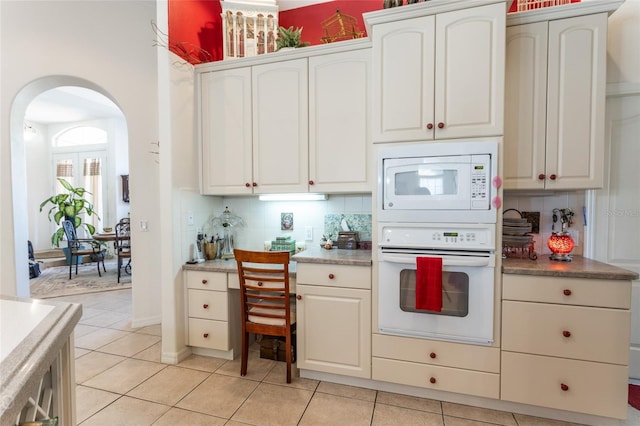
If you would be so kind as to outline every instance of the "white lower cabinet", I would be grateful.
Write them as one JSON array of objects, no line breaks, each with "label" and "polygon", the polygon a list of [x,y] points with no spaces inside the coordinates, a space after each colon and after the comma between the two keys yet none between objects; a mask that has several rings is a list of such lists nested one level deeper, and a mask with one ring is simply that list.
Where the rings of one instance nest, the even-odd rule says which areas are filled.
[{"label": "white lower cabinet", "polygon": [[228,289],[228,278],[226,272],[215,272],[185,271],[185,277],[187,292],[187,344],[198,354],[201,349],[217,351],[208,354],[224,358],[232,359],[239,354],[240,322],[240,297],[237,290]]},{"label": "white lower cabinet", "polygon": [[630,323],[630,298],[631,282],[626,280],[587,279],[503,274],[501,399],[521,403],[620,419],[627,418],[627,390]]},{"label": "white lower cabinet", "polygon": [[372,340],[372,379],[437,390],[498,399],[500,394],[500,348],[488,347],[405,337],[374,334]]},{"label": "white lower cabinet", "polygon": [[296,304],[297,316],[297,367],[303,369],[363,378],[371,378],[371,267],[357,266],[305,264],[298,263],[297,268]]}]

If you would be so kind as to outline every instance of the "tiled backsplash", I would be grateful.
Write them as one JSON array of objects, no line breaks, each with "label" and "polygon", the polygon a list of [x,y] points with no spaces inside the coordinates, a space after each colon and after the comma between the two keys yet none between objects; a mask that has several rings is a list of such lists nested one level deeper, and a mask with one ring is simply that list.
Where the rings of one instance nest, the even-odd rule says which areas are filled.
[{"label": "tiled backsplash", "polygon": [[[503,207],[505,211],[508,209],[516,209],[520,211],[535,212],[540,212],[540,234],[534,234],[535,250],[538,255],[550,253],[546,242],[552,232],[553,212],[553,208],[571,208],[574,213],[573,224],[569,227],[569,231],[578,231],[578,236],[575,247],[571,254],[581,255],[583,251],[584,228],[583,207],[585,204],[585,196],[584,191],[578,191],[574,192],[561,192],[548,194],[521,194],[510,192],[505,192]],[[517,213],[513,212],[508,212],[509,217],[517,217]],[[555,231],[560,231],[560,221],[555,226]]]},{"label": "tiled backsplash", "polygon": [[339,232],[343,230],[341,224],[343,219],[345,220],[350,231],[354,231],[358,232],[360,242],[361,241],[371,241],[372,225],[372,214],[327,214],[324,218],[324,233],[328,238],[337,239]]}]

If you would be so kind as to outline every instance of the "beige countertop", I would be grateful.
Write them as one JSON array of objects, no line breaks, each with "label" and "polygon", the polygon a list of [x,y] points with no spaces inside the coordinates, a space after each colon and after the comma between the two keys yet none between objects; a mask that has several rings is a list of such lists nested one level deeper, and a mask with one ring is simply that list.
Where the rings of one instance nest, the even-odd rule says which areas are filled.
[{"label": "beige countertop", "polygon": [[293,256],[291,259],[299,263],[311,263],[334,264],[361,266],[371,266],[371,256],[372,252],[369,250],[350,250],[333,248],[329,250],[318,247],[312,247]]},{"label": "beige countertop", "polygon": [[0,400],[8,403],[4,404],[0,403],[0,424],[12,424],[20,411],[39,384],[40,380],[55,360],[64,344],[69,338],[82,315],[82,306],[78,304],[48,300],[23,299],[11,296],[0,296],[0,304],[2,308],[0,314],[0,346],[2,346],[2,358],[0,364],[0,382],[2,386]]},{"label": "beige countertop", "polygon": [[534,275],[545,276],[600,279],[635,280],[640,276],[635,272],[597,261],[580,256],[573,256],[573,261],[557,261],[551,260],[545,255],[540,255],[537,260],[521,259],[513,258],[503,259],[502,268],[502,272],[506,274]]},{"label": "beige countertop", "polygon": [[[291,262],[289,268],[291,275],[295,277],[296,269],[296,263],[312,263],[335,264],[362,266],[371,266],[371,250],[356,250],[334,249],[328,250],[319,248],[310,248],[291,257]],[[183,264],[183,270],[188,270],[212,272],[237,272],[237,266],[234,259],[223,260],[217,259],[194,264]]]}]

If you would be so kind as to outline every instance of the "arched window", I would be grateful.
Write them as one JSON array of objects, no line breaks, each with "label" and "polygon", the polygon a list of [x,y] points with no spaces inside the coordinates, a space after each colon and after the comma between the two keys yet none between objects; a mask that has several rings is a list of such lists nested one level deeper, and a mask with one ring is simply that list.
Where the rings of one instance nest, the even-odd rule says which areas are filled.
[{"label": "arched window", "polygon": [[52,141],[54,147],[80,147],[84,145],[90,145],[107,144],[107,131],[98,127],[86,126],[79,126],[64,130],[55,136]]}]

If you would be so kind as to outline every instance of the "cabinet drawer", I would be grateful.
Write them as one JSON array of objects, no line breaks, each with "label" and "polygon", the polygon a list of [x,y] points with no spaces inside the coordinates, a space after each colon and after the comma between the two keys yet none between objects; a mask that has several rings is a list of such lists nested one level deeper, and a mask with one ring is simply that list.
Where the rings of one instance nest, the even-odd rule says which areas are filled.
[{"label": "cabinet drawer", "polygon": [[226,291],[227,287],[227,273],[221,272],[214,272],[194,271],[190,270],[186,272],[186,280],[187,288],[207,290],[211,290]]},{"label": "cabinet drawer", "polygon": [[621,419],[627,416],[628,369],[624,366],[606,364],[508,352],[502,352],[501,399],[510,401],[615,418]]},{"label": "cabinet drawer", "polygon": [[630,312],[626,310],[556,305],[549,304],[507,301],[503,303],[503,319],[502,344],[503,350],[561,357],[626,365],[628,364],[630,327]]},{"label": "cabinet drawer", "polygon": [[418,387],[497,399],[499,397],[500,375],[492,373],[474,371],[394,360],[374,357],[372,361],[372,379]]},{"label": "cabinet drawer", "polygon": [[373,334],[372,343],[373,356],[420,363],[496,373],[500,372],[500,349],[475,345],[467,345],[447,342],[377,334]]},{"label": "cabinet drawer", "polygon": [[530,275],[503,274],[503,299],[575,305],[630,309],[631,291],[631,282],[626,280],[613,280],[574,278],[545,277]]},{"label": "cabinet drawer", "polygon": [[198,318],[228,321],[228,298],[229,296],[227,292],[189,289],[188,292],[188,316]]},{"label": "cabinet drawer", "polygon": [[320,285],[334,287],[356,288],[371,289],[371,268],[366,266],[354,266],[350,265],[298,263],[297,268],[296,281],[301,284]]},{"label": "cabinet drawer", "polygon": [[194,318],[189,318],[188,325],[189,325],[188,336],[188,345],[193,346],[207,348],[226,351],[231,349],[229,340],[228,323],[224,321],[209,320]]}]

